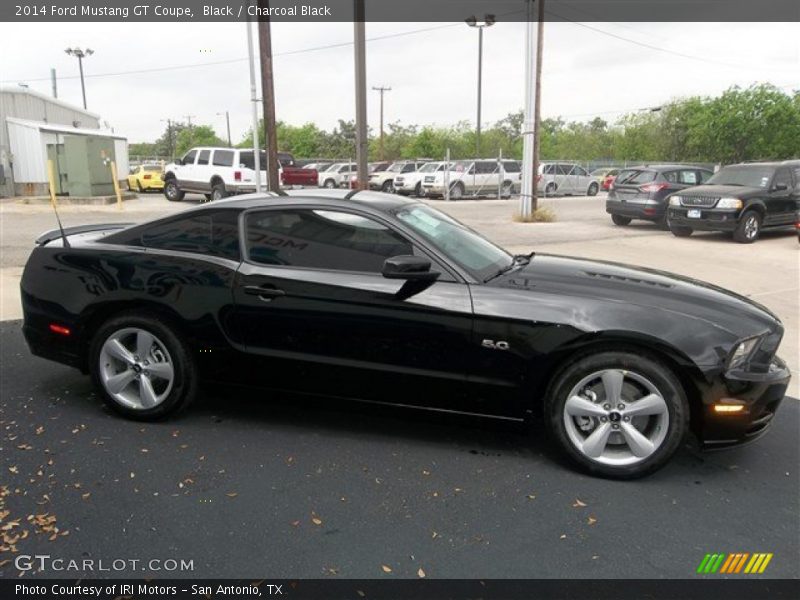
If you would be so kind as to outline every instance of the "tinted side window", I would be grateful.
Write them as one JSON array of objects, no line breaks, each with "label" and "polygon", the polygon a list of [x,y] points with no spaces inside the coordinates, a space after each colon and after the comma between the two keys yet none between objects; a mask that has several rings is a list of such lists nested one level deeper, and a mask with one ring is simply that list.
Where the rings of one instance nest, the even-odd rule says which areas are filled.
[{"label": "tinted side window", "polygon": [[221,210],[202,213],[170,220],[139,230],[135,238],[128,241],[114,239],[114,243],[124,243],[157,249],[199,253],[239,261],[238,212],[230,210]]},{"label": "tinted side window", "polygon": [[545,165],[544,170],[544,174],[553,174],[556,172],[555,167],[556,166],[551,164],[549,165]]},{"label": "tinted side window", "polygon": [[561,175],[567,175],[571,173],[573,166],[568,164],[561,164],[557,165],[557,173]]},{"label": "tinted side window", "polygon": [[698,172],[694,170],[683,170],[679,172],[679,182],[683,184],[696,185],[700,183],[698,176]]},{"label": "tinted side window", "polygon": [[[250,151],[240,151],[240,164],[245,168],[255,170],[254,153],[251,149]],[[264,151],[260,151],[260,171],[266,171],[267,169],[266,153]]]},{"label": "tinted side window", "polygon": [[488,161],[481,161],[476,163],[476,174],[490,174],[495,172],[497,168],[496,163]]},{"label": "tinted side window", "polygon": [[209,163],[210,154],[210,150],[204,150],[200,151],[199,156],[197,162],[198,165],[208,165]]},{"label": "tinted side window", "polygon": [[416,168],[415,164],[411,163],[409,163],[404,166],[402,170],[402,173],[408,173],[413,172],[417,169]]},{"label": "tinted side window", "polygon": [[382,269],[384,261],[392,256],[413,254],[413,245],[396,232],[371,219],[345,212],[306,209],[302,210],[277,210],[254,213],[248,216],[246,226],[248,254],[250,260],[262,264],[349,271],[379,273]]},{"label": "tinted side window", "polygon": [[573,174],[575,174],[581,176],[589,176],[588,172],[584,169],[581,167],[576,165],[574,168]]},{"label": "tinted side window", "polygon": [[213,157],[213,165],[216,166],[229,167],[233,166],[234,155],[234,151],[224,150],[215,150]]},{"label": "tinted side window", "polygon": [[521,164],[517,161],[503,161],[503,166],[506,173],[517,173],[521,172]]},{"label": "tinted side window", "polygon": [[194,164],[197,152],[196,150],[192,150],[189,152],[183,157],[182,162],[185,164]]},{"label": "tinted side window", "polygon": [[776,173],[773,183],[773,189],[777,184],[782,184],[786,185],[787,189],[793,189],[793,183],[790,169],[784,168],[780,168]]},{"label": "tinted side window", "polygon": [[713,172],[705,170],[698,171],[698,172],[700,180],[700,183],[705,183],[713,174]]}]

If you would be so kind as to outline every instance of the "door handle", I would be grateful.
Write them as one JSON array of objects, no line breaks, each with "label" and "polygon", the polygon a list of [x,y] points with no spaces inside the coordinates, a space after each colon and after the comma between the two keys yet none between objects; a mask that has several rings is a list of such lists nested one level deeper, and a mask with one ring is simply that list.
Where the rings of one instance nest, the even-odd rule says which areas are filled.
[{"label": "door handle", "polygon": [[285,296],[286,294],[284,290],[278,289],[273,287],[249,286],[244,286],[243,290],[245,294],[258,296],[262,299],[266,300],[270,300],[274,298]]}]

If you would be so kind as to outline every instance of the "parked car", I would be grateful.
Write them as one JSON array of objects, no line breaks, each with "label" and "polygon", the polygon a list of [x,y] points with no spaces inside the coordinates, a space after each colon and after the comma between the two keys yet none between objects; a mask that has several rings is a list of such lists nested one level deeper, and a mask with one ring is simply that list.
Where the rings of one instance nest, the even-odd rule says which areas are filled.
[{"label": "parked car", "polygon": [[[202,193],[210,200],[218,200],[231,195],[254,192],[256,188],[256,175],[253,149],[198,147],[190,150],[181,158],[165,166],[164,185],[164,194],[169,201],[181,201],[186,192]],[[266,185],[266,153],[262,151],[260,155],[260,177],[262,185]]]},{"label": "parked car", "polygon": [[428,161],[421,160],[409,161],[396,161],[383,171],[377,171],[371,174],[369,180],[369,188],[372,190],[378,190],[390,193],[394,193],[394,179],[401,174],[411,173],[415,171]]},{"label": "parked car", "polygon": [[316,394],[525,421],[535,416],[543,418],[552,439],[574,463],[594,474],[619,478],[640,477],[665,465],[691,430],[706,447],[722,447],[755,440],[767,432],[787,389],[791,372],[776,354],[784,329],[777,316],[752,300],[691,279],[612,263],[538,254],[513,256],[452,218],[420,202],[368,191],[318,190],[263,195],[204,205],[137,225],[91,225],[47,232],[38,239],[22,274],[23,334],[32,353],[89,372],[100,397],[114,412],[143,422],[165,418],[188,406],[208,381],[225,381]]},{"label": "parked car", "polygon": [[334,163],[330,168],[318,174],[318,187],[330,188],[345,187],[349,184],[350,178],[356,170],[356,165],[353,163]]},{"label": "parked car", "polygon": [[316,162],[312,163],[309,163],[302,166],[303,169],[314,170],[318,172],[325,170],[330,167],[334,163],[330,162]]},{"label": "parked car", "polygon": [[426,194],[423,188],[423,180],[426,175],[443,171],[446,164],[445,162],[428,162],[421,166],[417,171],[399,175],[395,178],[394,183],[395,192],[402,195],[408,196],[413,195],[420,198]]},{"label": "parked car", "polygon": [[[368,163],[368,175],[378,171],[385,170],[391,163],[384,161],[382,162],[374,162]],[[358,177],[357,173],[353,173],[350,175],[349,186],[350,189],[356,189],[357,187]]]},{"label": "parked car", "polygon": [[582,167],[574,163],[562,162],[540,163],[537,179],[537,188],[539,193],[547,196],[560,195],[584,195],[593,196],[597,194],[600,188],[600,183]]},{"label": "parked car", "polygon": [[670,197],[669,202],[668,221],[670,230],[676,237],[687,237],[696,230],[732,232],[734,240],[740,243],[751,243],[757,240],[763,229],[791,226],[795,221],[795,212],[800,201],[800,160],[778,162],[746,163],[723,167],[701,186],[688,188]]},{"label": "parked car", "polygon": [[127,178],[128,186],[130,190],[135,190],[141,193],[152,190],[162,191],[164,187],[164,183],[162,178],[163,168],[160,164],[144,164],[132,168],[130,173]]},{"label": "parked car", "polygon": [[606,201],[606,212],[611,215],[614,224],[623,226],[629,224],[633,218],[655,222],[666,226],[668,196],[680,190],[704,183],[714,174],[712,170],[698,166],[676,165],[645,165],[626,168],[620,172],[610,189]]},{"label": "parked car", "polygon": [[600,185],[600,189],[603,191],[608,191],[611,185],[614,181],[620,170],[619,168],[602,167],[594,170],[589,174],[596,179]]},{"label": "parked car", "polygon": [[278,155],[280,166],[279,178],[282,186],[311,186],[316,187],[318,180],[318,174],[315,169],[311,169],[307,167],[298,167],[292,154],[284,152],[279,152]]},{"label": "parked car", "polygon": [[499,163],[497,158],[488,159],[457,161],[451,163],[449,173],[444,169],[435,173],[424,175],[422,185],[426,196],[435,197],[443,197],[447,188],[446,175],[449,182],[451,200],[458,200],[468,196],[496,196],[502,173],[501,195],[508,198],[521,186],[521,162],[514,160],[504,160]]}]

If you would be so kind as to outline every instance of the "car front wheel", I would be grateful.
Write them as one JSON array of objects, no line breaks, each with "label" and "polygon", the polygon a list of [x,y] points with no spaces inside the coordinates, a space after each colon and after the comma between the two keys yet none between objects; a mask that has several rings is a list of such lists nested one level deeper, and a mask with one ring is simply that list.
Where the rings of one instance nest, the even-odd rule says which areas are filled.
[{"label": "car front wheel", "polygon": [[679,226],[668,224],[670,230],[673,235],[677,237],[688,237],[692,235],[693,229],[689,227]]},{"label": "car front wheel", "polygon": [[761,215],[755,211],[751,210],[744,213],[738,223],[733,235],[734,240],[739,243],[754,243],[758,238],[761,231]]},{"label": "car front wheel", "polygon": [[626,226],[630,224],[632,219],[628,217],[622,215],[616,214],[612,214],[612,221],[615,225],[622,226]]},{"label": "car front wheel", "polygon": [[166,197],[169,201],[181,201],[185,196],[184,192],[180,190],[175,179],[170,179],[165,183],[164,188],[164,193]]},{"label": "car front wheel", "polygon": [[158,420],[185,408],[195,398],[197,387],[197,371],[189,347],[172,326],[157,317],[127,313],[111,319],[101,326],[93,337],[89,357],[90,372],[95,385],[106,404],[115,411],[129,418],[147,421]]},{"label": "car front wheel", "polygon": [[618,479],[629,479],[644,476],[662,467],[676,451],[688,430],[689,408],[682,386],[672,371],[657,359],[627,352],[601,352],[585,357],[569,365],[556,376],[547,396],[547,421],[550,434],[567,456],[585,470],[593,474]]}]

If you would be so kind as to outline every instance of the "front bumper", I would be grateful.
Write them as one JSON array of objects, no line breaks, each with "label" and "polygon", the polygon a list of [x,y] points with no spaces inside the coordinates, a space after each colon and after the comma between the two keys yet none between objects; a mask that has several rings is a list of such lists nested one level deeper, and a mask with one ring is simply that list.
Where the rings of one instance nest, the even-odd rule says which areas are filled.
[{"label": "front bumper", "polygon": [[[671,225],[684,227],[688,227],[694,230],[707,231],[724,231],[729,232],[735,230],[738,223],[739,210],[726,210],[710,208],[669,207],[668,212],[668,219]],[[690,210],[695,210],[699,211],[699,216],[693,217],[688,216]]]},{"label": "front bumper", "polygon": [[[791,377],[789,369],[783,361],[776,356],[773,360],[768,373],[755,373],[743,371],[735,371],[724,373],[704,394],[702,406],[702,425],[699,433],[700,441],[705,449],[719,449],[743,444],[755,441],[767,433],[778,408],[785,395]],[[721,403],[729,404],[734,403],[743,405],[744,409],[738,413],[716,413],[714,406]]]}]

